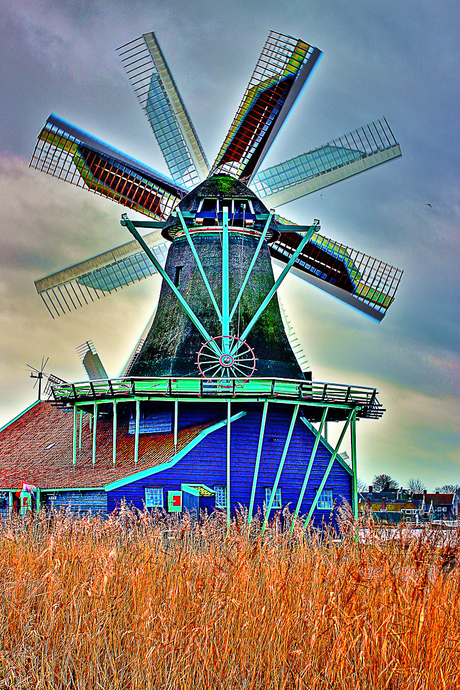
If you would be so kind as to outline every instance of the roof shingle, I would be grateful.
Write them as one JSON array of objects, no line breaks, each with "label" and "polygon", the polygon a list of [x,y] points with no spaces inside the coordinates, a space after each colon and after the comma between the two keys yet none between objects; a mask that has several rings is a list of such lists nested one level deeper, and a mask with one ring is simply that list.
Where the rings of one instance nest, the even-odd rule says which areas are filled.
[{"label": "roof shingle", "polygon": [[119,426],[117,432],[117,443],[116,466],[112,464],[112,421],[101,418],[97,422],[96,462],[92,465],[92,433],[89,427],[89,415],[83,415],[81,451],[77,448],[76,466],[72,462],[73,410],[42,401],[30,408],[0,432],[0,490],[18,490],[23,482],[36,485],[40,489],[77,488],[101,487],[118,480],[168,461],[202,431],[210,426],[212,422],[196,425],[179,431],[176,451],[172,433],[145,435],[139,437],[138,463],[134,464],[134,436],[127,436],[127,425]]}]

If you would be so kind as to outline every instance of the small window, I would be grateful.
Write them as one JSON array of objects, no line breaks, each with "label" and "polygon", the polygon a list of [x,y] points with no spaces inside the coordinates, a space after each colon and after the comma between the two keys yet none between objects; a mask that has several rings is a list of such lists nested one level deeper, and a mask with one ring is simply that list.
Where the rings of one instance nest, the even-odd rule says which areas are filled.
[{"label": "small window", "polygon": [[226,486],[214,486],[213,488],[215,492],[215,506],[218,508],[227,508],[226,491]]},{"label": "small window", "polygon": [[145,504],[147,508],[164,508],[163,495],[163,487],[157,487],[153,488],[149,487],[145,487]]},{"label": "small window", "polygon": [[318,502],[318,509],[325,510],[331,510],[333,507],[333,493],[331,489],[323,489],[320,495]]},{"label": "small window", "polygon": [[184,266],[176,266],[175,273],[174,285],[179,289],[180,287],[181,279],[181,275],[183,267]]},{"label": "small window", "polygon": [[[277,487],[274,499],[272,506],[273,509],[278,509],[282,508],[281,487]],[[266,505],[268,506],[272,493],[272,488],[266,488],[265,491],[265,495]]]}]

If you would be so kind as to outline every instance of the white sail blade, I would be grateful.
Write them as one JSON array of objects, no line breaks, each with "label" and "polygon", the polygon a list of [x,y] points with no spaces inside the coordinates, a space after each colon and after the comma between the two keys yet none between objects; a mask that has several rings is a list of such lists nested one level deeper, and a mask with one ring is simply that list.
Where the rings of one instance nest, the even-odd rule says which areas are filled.
[{"label": "white sail blade", "polygon": [[137,98],[148,120],[166,161],[170,173],[174,181],[191,189],[208,176],[209,168],[205,154],[154,33],[150,32],[119,48],[118,52]]},{"label": "white sail blade", "polygon": [[[35,282],[35,287],[53,318],[74,310],[126,286],[156,273],[156,269],[144,252],[140,250],[138,242],[134,240],[50,275]],[[168,244],[161,235],[160,230],[154,230],[143,237],[160,263],[165,264],[168,248]]]},{"label": "white sail blade", "polygon": [[262,162],[301,90],[321,54],[320,50],[298,39],[271,30],[233,121],[212,168],[213,172],[229,174],[244,180],[250,181]]},{"label": "white sail blade", "polygon": [[156,220],[165,220],[177,204],[186,195],[187,190],[153,169],[135,160],[52,113],[40,133],[31,159],[30,166],[79,187],[113,200],[124,206],[135,210]]},{"label": "white sail blade", "polygon": [[385,119],[372,123],[299,156],[261,171],[253,179],[251,187],[267,206],[277,207],[321,189],[382,163],[402,155],[400,147]]}]

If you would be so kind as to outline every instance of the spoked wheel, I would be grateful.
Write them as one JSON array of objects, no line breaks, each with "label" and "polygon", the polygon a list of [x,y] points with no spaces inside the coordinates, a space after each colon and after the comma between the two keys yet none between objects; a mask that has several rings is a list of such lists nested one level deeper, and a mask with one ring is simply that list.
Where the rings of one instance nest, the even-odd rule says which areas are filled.
[{"label": "spoked wheel", "polygon": [[246,381],[253,375],[256,365],[256,359],[252,348],[244,341],[236,337],[230,336],[218,336],[205,342],[199,351],[197,364],[201,375],[209,381],[219,379],[237,378]]}]

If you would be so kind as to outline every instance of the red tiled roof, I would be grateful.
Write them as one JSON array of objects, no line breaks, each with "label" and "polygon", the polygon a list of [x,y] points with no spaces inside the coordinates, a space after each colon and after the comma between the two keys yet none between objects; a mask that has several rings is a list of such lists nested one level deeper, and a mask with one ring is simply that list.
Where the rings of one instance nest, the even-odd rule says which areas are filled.
[{"label": "red tiled roof", "polygon": [[453,493],[448,494],[432,493],[428,494],[428,492],[425,496],[425,505],[428,506],[432,501],[434,505],[452,505],[453,501]]},{"label": "red tiled roof", "polygon": [[75,468],[72,463],[73,409],[57,407],[49,402],[43,401],[32,407],[0,432],[0,490],[19,489],[23,482],[36,485],[39,489],[100,487],[170,460],[174,454],[186,446],[203,430],[209,427],[213,422],[194,426],[178,432],[178,444],[175,452],[173,433],[139,436],[138,464],[134,464],[134,436],[127,436],[127,426],[118,428],[116,466],[112,465],[112,420],[97,419],[97,445],[95,466],[92,465],[92,433],[89,428],[89,415],[83,415],[81,451],[77,449],[77,458]]}]

